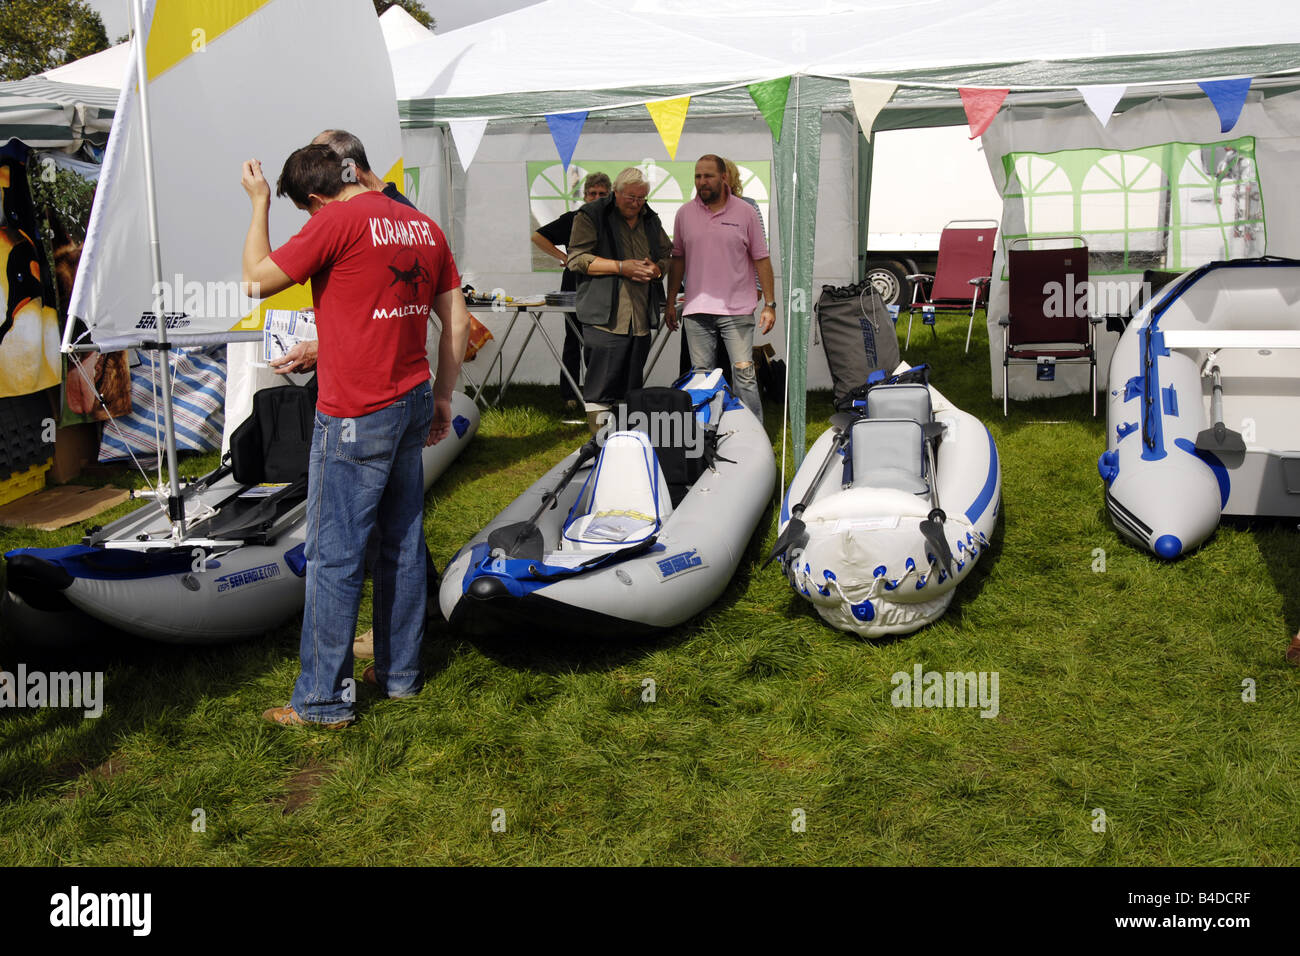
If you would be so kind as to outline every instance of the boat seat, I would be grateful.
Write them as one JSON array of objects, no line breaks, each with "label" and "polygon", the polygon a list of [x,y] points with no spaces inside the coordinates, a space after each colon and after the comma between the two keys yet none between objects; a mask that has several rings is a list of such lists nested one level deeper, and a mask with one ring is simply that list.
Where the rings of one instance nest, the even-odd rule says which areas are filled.
[{"label": "boat seat", "polygon": [[[703,452],[703,427],[694,413],[690,394],[677,387],[650,387],[629,391],[625,401],[628,424],[635,425],[644,420],[668,488],[672,504],[678,505],[706,468]],[[710,388],[721,376],[721,370],[717,370],[705,384]]]},{"label": "boat seat", "polygon": [[852,470],[847,484],[851,488],[890,488],[917,495],[929,495],[929,486],[926,476],[923,423],[912,419],[890,419],[862,418],[852,424],[850,434],[850,446],[847,458]]},{"label": "boat seat", "polygon": [[673,509],[665,478],[648,435],[638,431],[614,432],[607,438],[594,467],[565,523],[560,544],[561,551],[612,551],[633,545],[657,533]]},{"label": "boat seat", "polygon": [[308,386],[283,386],[261,389],[253,397],[253,406],[249,417],[235,429],[231,436],[230,448],[232,471],[235,480],[243,484],[294,482],[307,474],[314,426],[316,392],[314,378]]},{"label": "boat seat", "polygon": [[876,386],[867,393],[866,402],[867,417],[875,419],[910,419],[924,424],[933,420],[930,391],[927,386],[917,383],[900,384]]}]

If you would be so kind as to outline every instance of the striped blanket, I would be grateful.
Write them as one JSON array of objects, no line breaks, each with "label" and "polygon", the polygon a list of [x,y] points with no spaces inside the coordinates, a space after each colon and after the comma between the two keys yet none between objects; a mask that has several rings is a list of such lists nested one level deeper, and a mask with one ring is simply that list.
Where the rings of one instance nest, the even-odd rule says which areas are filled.
[{"label": "striped blanket", "polygon": [[[178,451],[209,451],[220,447],[223,428],[226,369],[226,347],[174,349],[169,353],[173,372],[173,410]],[[99,453],[100,463],[128,459],[131,454],[153,457],[157,452],[159,439],[163,437],[163,411],[161,405],[161,369],[155,372],[153,364],[159,353],[139,351],[140,364],[131,368],[131,414],[105,422]]]}]

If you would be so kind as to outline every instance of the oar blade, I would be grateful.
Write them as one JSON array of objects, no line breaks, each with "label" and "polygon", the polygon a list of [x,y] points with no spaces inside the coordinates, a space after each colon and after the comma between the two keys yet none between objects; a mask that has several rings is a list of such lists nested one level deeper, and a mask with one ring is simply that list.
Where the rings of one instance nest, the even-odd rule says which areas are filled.
[{"label": "oar blade", "polygon": [[932,555],[934,555],[939,566],[949,572],[953,574],[953,555],[943,527],[944,515],[936,509],[928,518],[920,522],[920,529]]},{"label": "oar blade", "polygon": [[801,549],[807,545],[809,536],[808,536],[805,524],[800,517],[792,517],[776,541],[774,548],[764,565],[765,566],[775,560],[784,558],[789,551]]},{"label": "oar blade", "polygon": [[1226,428],[1221,422],[1198,433],[1195,443],[1196,450],[1213,452],[1217,454],[1244,454],[1246,450],[1246,445],[1243,437],[1240,433]]},{"label": "oar blade", "polygon": [[509,558],[533,560],[540,560],[544,553],[544,539],[535,522],[525,521],[502,526],[489,533],[488,542],[491,553],[499,551]]}]

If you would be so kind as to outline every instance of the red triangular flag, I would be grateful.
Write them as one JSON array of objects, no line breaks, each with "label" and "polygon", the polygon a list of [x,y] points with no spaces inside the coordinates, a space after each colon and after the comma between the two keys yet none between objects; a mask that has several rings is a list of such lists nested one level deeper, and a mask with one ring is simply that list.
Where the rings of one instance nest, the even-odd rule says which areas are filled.
[{"label": "red triangular flag", "polygon": [[975,139],[981,136],[991,124],[1010,89],[959,88],[959,92],[972,134],[970,138]]}]

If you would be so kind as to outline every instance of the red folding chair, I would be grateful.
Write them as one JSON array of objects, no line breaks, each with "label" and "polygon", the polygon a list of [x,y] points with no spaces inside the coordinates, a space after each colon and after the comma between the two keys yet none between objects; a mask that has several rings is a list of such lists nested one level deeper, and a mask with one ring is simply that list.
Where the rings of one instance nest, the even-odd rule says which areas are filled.
[{"label": "red folding chair", "polygon": [[948,223],[942,230],[935,275],[917,274],[906,276],[913,284],[913,296],[909,311],[909,324],[905,347],[909,346],[913,313],[919,308],[923,308],[923,322],[930,325],[937,340],[933,320],[925,310],[970,313],[966,346],[968,353],[975,310],[987,301],[995,247],[994,242],[998,224],[992,220],[957,220]]},{"label": "red folding chair", "polygon": [[[1102,318],[1089,316],[1086,292],[1089,280],[1088,247],[1080,236],[1019,238],[1012,242],[1007,253],[1009,314],[998,320],[1003,329],[1004,373],[1004,418],[1008,413],[1009,371],[1011,363],[1034,363],[1045,368],[1058,362],[1089,362],[1093,417],[1097,414],[1095,329]],[[1075,247],[1039,249],[1016,248],[1018,244],[1049,242],[1066,241],[1079,243]]]}]

